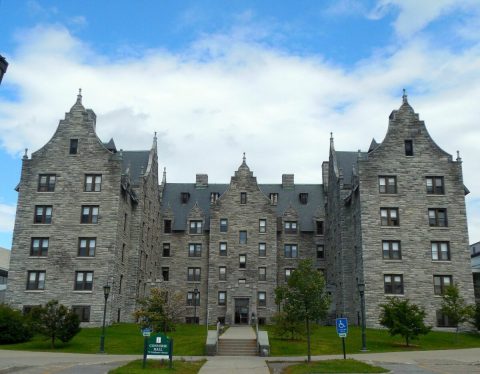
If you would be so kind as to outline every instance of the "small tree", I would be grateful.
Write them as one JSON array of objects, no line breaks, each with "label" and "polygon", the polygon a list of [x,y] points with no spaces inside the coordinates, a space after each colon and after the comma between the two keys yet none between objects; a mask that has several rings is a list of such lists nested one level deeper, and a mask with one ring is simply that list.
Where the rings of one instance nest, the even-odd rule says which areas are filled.
[{"label": "small tree", "polygon": [[180,292],[170,292],[166,289],[152,288],[148,297],[138,301],[140,308],[134,312],[134,316],[142,328],[150,327],[156,332],[164,331],[162,332],[175,331],[175,323],[179,323],[185,307],[185,300]]},{"label": "small tree", "polygon": [[406,345],[409,346],[411,340],[416,338],[420,335],[426,335],[431,329],[431,327],[425,325],[424,321],[426,314],[424,309],[414,304],[411,304],[408,299],[400,299],[396,297],[388,298],[387,303],[379,305],[382,310],[380,316],[380,324],[388,329],[391,336],[399,335],[405,338]]},{"label": "small tree", "polygon": [[306,334],[304,321],[299,320],[297,316],[293,316],[286,313],[287,312],[282,311],[275,314],[272,319],[273,325],[273,334],[281,338],[285,337],[288,339],[297,339]]},{"label": "small tree", "polygon": [[460,296],[459,290],[457,285],[449,285],[445,290],[442,296],[442,303],[441,310],[442,314],[446,316],[451,325],[456,327],[456,333],[458,333],[459,325],[468,321],[469,321],[474,313],[474,307],[466,304],[465,300]]},{"label": "small tree", "polygon": [[293,272],[288,281],[287,285],[276,288],[276,301],[279,305],[283,303],[283,311],[293,320],[304,321],[307,334],[307,340],[308,362],[311,361],[310,332],[310,322],[324,318],[328,310],[330,303],[330,298],[326,292],[324,276],[314,268],[312,260],[301,260],[297,269]]},{"label": "small tree", "polygon": [[69,308],[61,304],[56,300],[51,300],[44,306],[32,310],[36,321],[35,325],[38,332],[47,337],[50,338],[52,348],[55,348],[55,340],[58,339],[65,343],[71,340],[80,330],[80,322],[78,316]]},{"label": "small tree", "polygon": [[32,329],[28,323],[27,319],[22,315],[20,311],[14,309],[9,306],[4,304],[0,304],[0,344],[5,344],[18,343],[30,340],[33,335]]}]

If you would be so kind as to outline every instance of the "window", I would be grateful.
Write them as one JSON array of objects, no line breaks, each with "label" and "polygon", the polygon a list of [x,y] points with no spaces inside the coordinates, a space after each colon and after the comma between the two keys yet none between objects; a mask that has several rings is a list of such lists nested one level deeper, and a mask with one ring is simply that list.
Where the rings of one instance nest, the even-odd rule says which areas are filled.
[{"label": "window", "polygon": [[316,254],[317,259],[325,259],[325,254],[324,245],[317,245]]},{"label": "window", "polygon": [[119,278],[119,291],[118,291],[120,295],[122,293],[123,277],[122,273]]},{"label": "window", "polygon": [[240,254],[239,257],[239,268],[244,269],[246,268],[246,264],[247,258],[246,254]]},{"label": "window", "polygon": [[266,219],[260,219],[259,222],[259,232],[262,233],[266,233]]},{"label": "window", "polygon": [[297,245],[295,244],[285,244],[284,249],[284,254],[286,258],[297,258],[298,256]]},{"label": "window", "polygon": [[46,272],[44,271],[28,271],[27,285],[26,288],[28,290],[44,290],[45,288],[45,278]]},{"label": "window", "polygon": [[444,177],[438,176],[436,177],[426,177],[426,190],[427,194],[444,194]]},{"label": "window", "polygon": [[180,195],[181,202],[182,204],[186,204],[189,200],[190,196],[190,193],[186,192],[182,192]]},{"label": "window", "polygon": [[447,212],[445,208],[430,208],[432,209],[428,209],[429,226],[433,227],[444,227],[448,226],[447,217]]},{"label": "window", "polygon": [[317,220],[316,223],[316,234],[319,235],[324,235],[324,222],[322,221]]},{"label": "window", "polygon": [[383,259],[387,259],[396,260],[401,259],[401,252],[400,241],[393,241],[387,240],[382,242]]},{"label": "window", "polygon": [[210,195],[210,203],[212,203],[212,204],[216,202],[220,195],[218,192],[211,192]]},{"label": "window", "polygon": [[259,257],[266,257],[266,243],[259,243]]},{"label": "window", "polygon": [[270,193],[269,196],[270,200],[272,205],[277,205],[278,203],[278,193]]},{"label": "window", "polygon": [[225,242],[220,242],[219,245],[219,255],[222,256],[227,256],[227,243]]},{"label": "window", "polygon": [[239,286],[241,284],[246,284],[246,279],[244,278],[240,278],[239,280],[238,278],[238,282]]},{"label": "window", "polygon": [[404,141],[405,149],[405,155],[408,156],[413,156],[414,152],[413,151],[413,141],[411,140],[406,140]]},{"label": "window", "polygon": [[247,193],[245,192],[241,192],[240,197],[240,204],[246,204],[247,202]]},{"label": "window", "polygon": [[74,306],[76,305],[72,306],[72,311],[79,317],[79,321],[82,322],[90,322],[90,306]]},{"label": "window", "polygon": [[285,230],[285,234],[296,234],[297,232],[297,221],[286,221],[284,224]]},{"label": "window", "polygon": [[456,327],[449,319],[447,315],[443,314],[441,310],[437,310],[436,313],[436,317],[437,327]]},{"label": "window", "polygon": [[258,294],[258,306],[263,307],[261,306],[266,306],[266,292],[262,291],[259,291]]},{"label": "window", "polygon": [[169,267],[162,267],[162,277],[163,281],[169,281]]},{"label": "window", "polygon": [[227,232],[228,230],[228,219],[220,219],[220,232]]},{"label": "window", "polygon": [[70,139],[70,143],[69,154],[77,154],[78,150],[78,139]]},{"label": "window", "polygon": [[82,206],[81,223],[84,224],[97,224],[98,222],[99,206]]},{"label": "window", "polygon": [[403,286],[403,275],[397,274],[387,274],[385,275],[384,276],[384,290],[385,294],[402,294],[404,293]]},{"label": "window", "polygon": [[163,247],[162,256],[165,257],[170,257],[170,243],[163,243]]},{"label": "window", "polygon": [[172,231],[172,221],[170,220],[164,220],[164,233],[171,233]]},{"label": "window", "polygon": [[200,304],[200,292],[187,292],[187,306],[199,306]]},{"label": "window", "polygon": [[187,277],[187,281],[200,281],[201,277],[201,268],[195,267],[189,267],[188,270]]},{"label": "window", "polygon": [[86,290],[92,290],[93,282],[93,272],[91,271],[76,271],[75,276],[75,282],[74,289],[83,291]]},{"label": "window", "polygon": [[447,287],[451,286],[452,284],[452,276],[450,275],[434,275],[434,294],[437,295],[443,295]]},{"label": "window", "polygon": [[35,206],[35,210],[34,223],[37,224],[51,224],[52,220],[52,206]]},{"label": "window", "polygon": [[124,257],[125,253],[126,245],[125,243],[122,244],[121,257],[121,261],[123,264],[124,260]]},{"label": "window", "polygon": [[79,242],[78,255],[80,257],[91,257],[95,256],[96,240],[96,238],[79,238]]},{"label": "window", "polygon": [[382,194],[396,194],[397,192],[397,183],[396,176],[379,176],[378,180],[379,182],[379,193]]},{"label": "window", "polygon": [[226,291],[219,291],[218,294],[218,305],[222,305],[222,306],[226,305]]},{"label": "window", "polygon": [[31,241],[30,256],[48,256],[49,239],[50,238],[32,238]]},{"label": "window", "polygon": [[56,179],[56,175],[54,174],[40,174],[39,177],[37,192],[53,192],[55,188]]},{"label": "window", "polygon": [[445,242],[435,241],[436,242],[431,242],[431,246],[432,260],[437,261],[449,261],[450,259],[450,255],[449,242]]},{"label": "window", "polygon": [[399,223],[398,208],[382,208],[380,209],[381,221],[381,225],[384,226],[399,226]]},{"label": "window", "polygon": [[126,213],[124,214],[124,218],[123,231],[125,232],[127,228],[127,224],[128,214]]},{"label": "window", "polygon": [[308,202],[308,193],[300,193],[299,196],[299,200],[301,204],[306,205]]},{"label": "window", "polygon": [[84,188],[85,192],[100,192],[101,190],[102,179],[102,175],[91,174],[87,174],[86,176],[85,174],[85,184]]},{"label": "window", "polygon": [[190,234],[201,234],[202,232],[202,221],[198,220],[193,220],[191,221],[190,222],[190,231],[189,229]]},{"label": "window", "polygon": [[293,268],[285,268],[285,281],[288,282],[288,280],[291,275],[295,269]]},{"label": "window", "polygon": [[239,244],[247,244],[247,231],[240,231],[239,234]]},{"label": "window", "polygon": [[261,281],[266,281],[266,267],[259,267],[258,270],[258,280]]},{"label": "window", "polygon": [[198,243],[190,243],[189,246],[189,254],[188,252],[189,257],[201,257],[201,255],[202,245]]},{"label": "window", "polygon": [[225,281],[226,279],[226,267],[224,266],[220,266],[219,269],[219,280],[221,281]]}]

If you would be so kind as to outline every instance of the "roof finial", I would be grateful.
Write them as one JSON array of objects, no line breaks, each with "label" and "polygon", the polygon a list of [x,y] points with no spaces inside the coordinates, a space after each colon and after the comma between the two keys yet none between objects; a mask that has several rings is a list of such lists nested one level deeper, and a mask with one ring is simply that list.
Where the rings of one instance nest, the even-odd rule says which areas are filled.
[{"label": "roof finial", "polygon": [[23,158],[24,159],[28,159],[28,148],[25,148],[25,152]]},{"label": "roof finial", "polygon": [[457,157],[456,161],[459,162],[463,161],[462,160],[460,156],[460,152],[461,151],[457,150]]},{"label": "roof finial", "polygon": [[79,88],[79,92],[77,96],[77,104],[82,104],[82,90],[83,89]]},{"label": "roof finial", "polygon": [[163,170],[162,185],[165,186],[166,182],[166,168],[165,166]]},{"label": "roof finial", "polygon": [[330,148],[332,149],[334,147],[334,143],[333,132],[330,132]]},{"label": "roof finial", "polygon": [[246,160],[246,155],[244,151],[243,153],[243,161],[245,164]]},{"label": "roof finial", "polygon": [[406,91],[406,90],[404,87],[403,92],[402,99],[404,104],[408,103]]}]

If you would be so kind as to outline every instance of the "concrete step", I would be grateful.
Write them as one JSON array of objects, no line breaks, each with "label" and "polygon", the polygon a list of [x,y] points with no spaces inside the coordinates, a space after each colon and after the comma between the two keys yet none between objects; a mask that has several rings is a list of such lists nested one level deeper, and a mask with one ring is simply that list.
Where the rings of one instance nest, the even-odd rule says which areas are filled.
[{"label": "concrete step", "polygon": [[256,340],[234,339],[220,339],[218,349],[218,355],[225,356],[258,356]]}]

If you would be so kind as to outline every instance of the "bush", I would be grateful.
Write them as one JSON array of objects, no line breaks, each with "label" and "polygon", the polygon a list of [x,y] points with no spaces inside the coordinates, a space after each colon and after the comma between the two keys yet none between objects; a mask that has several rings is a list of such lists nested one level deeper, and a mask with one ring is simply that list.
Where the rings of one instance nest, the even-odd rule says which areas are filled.
[{"label": "bush", "polygon": [[273,334],[279,338],[294,339],[299,339],[303,337],[306,333],[305,324],[303,321],[294,318],[285,312],[278,312],[272,317],[273,327]]},{"label": "bush", "polygon": [[27,320],[20,311],[16,310],[5,304],[0,304],[0,344],[8,344],[24,342],[30,340],[33,335],[33,331]]}]

